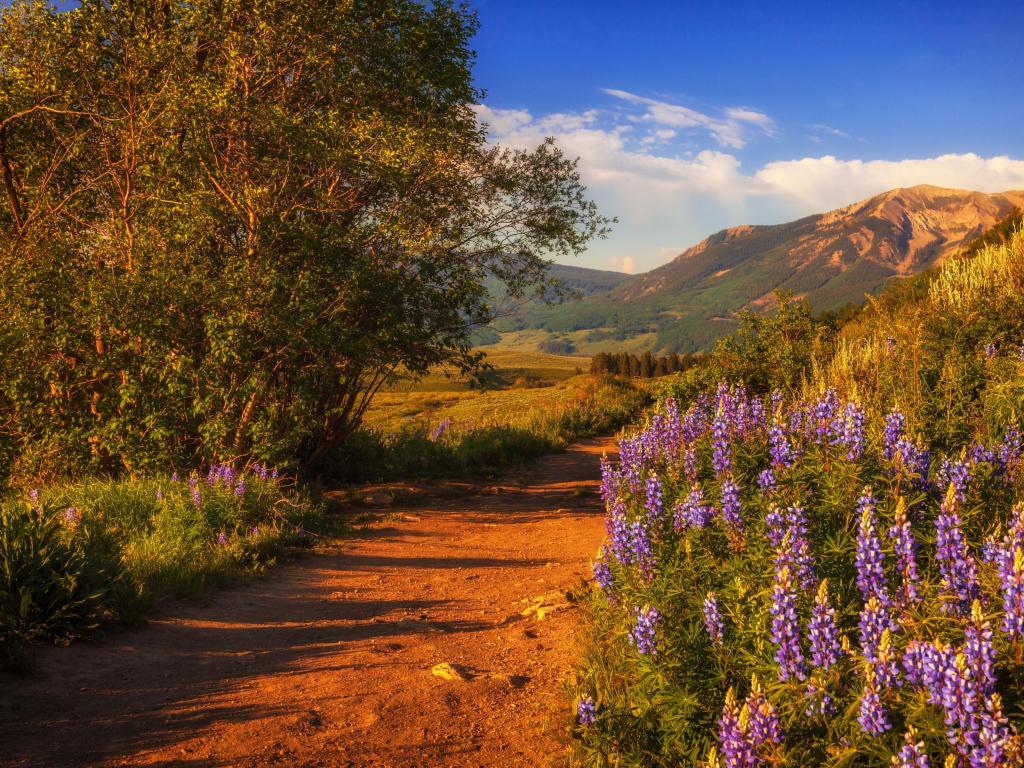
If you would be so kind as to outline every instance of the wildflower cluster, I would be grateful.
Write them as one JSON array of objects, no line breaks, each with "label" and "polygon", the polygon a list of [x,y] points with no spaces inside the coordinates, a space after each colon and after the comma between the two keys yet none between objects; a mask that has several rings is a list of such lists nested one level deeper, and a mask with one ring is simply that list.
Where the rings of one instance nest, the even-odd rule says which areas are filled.
[{"label": "wildflower cluster", "polygon": [[[602,462],[601,494],[607,509],[607,538],[593,569],[603,596],[598,604],[626,642],[601,646],[608,668],[585,683],[607,712],[593,728],[622,728],[651,701],[685,702],[688,713],[675,730],[644,732],[654,742],[690,750],[712,738],[717,744],[701,764],[735,766],[824,764],[841,754],[875,754],[892,766],[1011,766],[1024,752],[1024,694],[1024,503],[1014,506],[1022,439],[1015,423],[936,461],[898,409],[880,417],[831,388],[813,399],[788,403],[776,392],[761,400],[741,387],[722,384],[683,410],[672,400],[643,429],[623,440],[619,463]],[[602,743],[636,743],[636,732],[621,730]],[[799,735],[784,733],[781,723],[800,722]],[[585,706],[576,713],[581,726],[588,724]],[[765,690],[756,679],[773,681]]]}]

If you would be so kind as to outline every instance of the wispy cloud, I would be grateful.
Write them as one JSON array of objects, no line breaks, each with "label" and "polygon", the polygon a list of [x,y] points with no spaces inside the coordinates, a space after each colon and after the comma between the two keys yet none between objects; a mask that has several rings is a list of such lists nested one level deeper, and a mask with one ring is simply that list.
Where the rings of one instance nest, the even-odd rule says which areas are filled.
[{"label": "wispy cloud", "polygon": [[639,119],[658,125],[679,129],[705,129],[719,145],[737,149],[745,147],[748,141],[747,135],[752,131],[773,136],[776,124],[769,116],[757,110],[745,107],[730,107],[723,110],[724,118],[717,118],[681,105],[642,96],[618,89],[605,89],[605,93],[630,104],[642,106],[646,109]]}]

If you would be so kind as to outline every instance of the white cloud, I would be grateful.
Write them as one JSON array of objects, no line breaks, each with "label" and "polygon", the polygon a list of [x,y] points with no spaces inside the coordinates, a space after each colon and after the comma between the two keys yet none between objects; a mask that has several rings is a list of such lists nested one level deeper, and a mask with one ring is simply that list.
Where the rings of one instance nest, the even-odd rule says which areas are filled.
[{"label": "white cloud", "polygon": [[889,189],[927,183],[936,186],[990,192],[1024,188],[1024,161],[1002,156],[985,158],[973,153],[943,155],[932,158],[886,161],[840,160],[831,155],[769,162],[755,174],[756,181],[765,183],[768,193],[784,194],[798,201],[810,212],[836,208]]},{"label": "white cloud", "polygon": [[637,119],[677,129],[704,128],[711,134],[719,145],[738,149],[744,147],[747,142],[746,135],[750,127],[756,127],[759,132],[772,135],[775,127],[774,121],[768,116],[760,111],[744,107],[731,107],[724,110],[726,119],[719,119],[680,105],[641,96],[620,89],[605,89],[605,93],[631,104],[645,107],[645,112]]},{"label": "white cloud", "polygon": [[[536,117],[523,110],[500,110],[481,105],[476,110],[481,120],[489,124],[491,140],[513,148],[532,149],[551,134],[569,157],[577,157],[584,182],[604,213],[620,218],[609,240],[593,243],[584,262],[597,266],[616,264],[624,271],[647,270],[657,266],[704,237],[724,227],[747,223],[776,223],[843,206],[892,188],[926,184],[991,192],[1024,188],[1024,161],[1002,156],[985,158],[973,153],[948,154],[930,158],[893,160],[839,159],[832,155],[777,160],[746,170],[736,154],[718,149],[689,150],[668,133],[686,131],[687,120],[719,141],[729,131],[713,123],[714,119],[680,107],[678,112],[661,108],[674,106],[635,96],[634,101],[644,110],[640,117],[597,111]],[[737,108],[725,113],[738,129],[751,126],[760,133],[775,125],[767,117],[759,124],[756,111]],[[665,242],[685,245],[664,250]]]}]

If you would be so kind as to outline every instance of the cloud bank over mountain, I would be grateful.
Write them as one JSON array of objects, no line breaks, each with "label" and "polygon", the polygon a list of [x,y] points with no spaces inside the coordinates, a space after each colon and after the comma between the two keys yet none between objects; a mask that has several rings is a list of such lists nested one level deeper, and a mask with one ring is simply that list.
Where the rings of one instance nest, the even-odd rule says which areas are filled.
[{"label": "cloud bank over mountain", "polygon": [[[583,178],[605,213],[618,216],[620,221],[610,239],[595,245],[579,263],[591,267],[646,270],[665,262],[665,253],[678,253],[712,232],[737,223],[775,223],[842,206],[888,189],[924,184],[989,192],[1024,189],[1024,161],[1004,156],[984,157],[968,151],[922,158],[876,159],[857,157],[866,150],[841,128],[824,125],[787,126],[752,105],[698,109],[675,102],[608,87],[603,94],[610,98],[602,108],[537,115],[522,109],[501,109],[479,104],[476,108],[479,119],[488,125],[491,141],[510,147],[530,148],[552,135],[569,156],[579,157]],[[822,135],[850,143],[846,160],[833,154],[773,159],[753,164],[743,156],[756,143],[762,156],[782,133],[806,133],[812,150]]]}]

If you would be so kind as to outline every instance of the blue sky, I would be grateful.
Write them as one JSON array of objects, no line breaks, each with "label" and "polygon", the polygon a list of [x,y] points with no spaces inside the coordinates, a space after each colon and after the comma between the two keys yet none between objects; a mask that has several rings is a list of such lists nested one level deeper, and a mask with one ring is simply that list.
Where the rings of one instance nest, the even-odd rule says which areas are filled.
[{"label": "blue sky", "polygon": [[1024,102],[1022,92],[1024,3],[715,3],[548,0],[472,0],[482,26],[475,42],[477,84],[488,93],[479,111],[495,142],[525,148],[552,134],[569,154],[580,157],[584,178],[605,213],[621,219],[612,236],[572,263],[639,272],[656,266],[716,230],[741,223],[774,223],[837,207],[890,188],[921,183],[992,191],[1024,187]]}]

